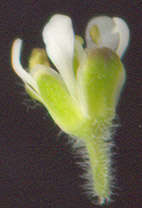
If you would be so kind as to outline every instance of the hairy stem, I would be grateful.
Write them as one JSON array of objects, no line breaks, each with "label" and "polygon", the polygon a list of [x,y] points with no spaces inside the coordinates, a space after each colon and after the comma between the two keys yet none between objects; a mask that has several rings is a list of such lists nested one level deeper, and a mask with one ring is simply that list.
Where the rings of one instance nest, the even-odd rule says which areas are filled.
[{"label": "hairy stem", "polygon": [[93,180],[93,186],[95,191],[95,195],[98,196],[99,200],[99,203],[102,204],[105,202],[105,199],[109,200],[111,194],[110,185],[110,152],[110,148],[109,144],[105,142],[102,138],[95,138],[91,140],[86,140],[86,147],[87,149],[90,162],[91,169]]}]

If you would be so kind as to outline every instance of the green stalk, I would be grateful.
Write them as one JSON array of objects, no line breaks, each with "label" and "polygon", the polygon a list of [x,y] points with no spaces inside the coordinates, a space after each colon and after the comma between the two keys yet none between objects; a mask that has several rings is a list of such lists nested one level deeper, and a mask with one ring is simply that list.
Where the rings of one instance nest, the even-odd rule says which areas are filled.
[{"label": "green stalk", "polygon": [[99,137],[95,137],[94,139],[85,140],[86,142],[86,146],[90,163],[91,169],[91,173],[93,180],[93,188],[95,192],[95,195],[98,196],[99,200],[99,203],[102,204],[105,202],[105,199],[108,200],[110,199],[111,192],[110,187],[110,164],[110,155],[109,150],[110,152],[110,147],[103,139]]}]

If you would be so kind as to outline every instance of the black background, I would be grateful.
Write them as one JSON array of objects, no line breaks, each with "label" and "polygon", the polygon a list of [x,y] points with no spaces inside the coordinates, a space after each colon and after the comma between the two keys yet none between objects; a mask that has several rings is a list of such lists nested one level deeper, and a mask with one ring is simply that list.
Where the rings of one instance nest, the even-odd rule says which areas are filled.
[{"label": "black background", "polygon": [[73,21],[75,32],[83,36],[85,27],[89,19],[96,15],[103,15],[118,16],[124,18],[130,27],[131,35],[130,45],[123,59],[127,73],[127,81],[118,107],[119,123],[121,124],[116,133],[114,139],[116,146],[114,150],[117,153],[113,156],[116,172],[117,184],[114,191],[114,201],[110,204],[103,207],[116,208],[138,208],[142,207],[142,162],[141,158],[142,148],[142,74],[142,12],[142,1],[118,0],[119,1],[91,0],[19,0],[10,0],[4,1],[0,0],[0,5],[0,208],[87,208],[100,207],[92,204],[87,195],[82,192],[80,186],[85,181],[79,177],[83,170],[76,164],[80,159],[76,157],[77,153],[71,153],[72,147],[69,143],[67,137],[63,135],[57,136],[59,131],[43,107],[37,104],[33,105],[29,98],[25,95],[23,87],[19,78],[13,73],[10,62],[10,51],[12,42],[17,36],[24,40],[23,61],[24,65],[32,48],[44,46],[42,41],[41,34],[42,28],[52,14],[58,13],[65,14],[71,17]]}]

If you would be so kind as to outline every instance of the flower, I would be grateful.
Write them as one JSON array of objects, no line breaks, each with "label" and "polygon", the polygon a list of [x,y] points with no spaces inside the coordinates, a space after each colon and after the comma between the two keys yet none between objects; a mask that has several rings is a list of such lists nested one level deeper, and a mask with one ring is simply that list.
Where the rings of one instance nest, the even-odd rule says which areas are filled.
[{"label": "flower", "polygon": [[[114,51],[120,56],[121,56],[128,44],[129,32],[127,25],[122,19],[106,17],[105,16],[93,18],[89,23],[86,30],[86,35],[87,49],[84,49],[81,42],[81,38],[74,35],[71,19],[68,16],[56,14],[50,20],[43,29],[43,38],[46,48],[47,55],[55,66],[58,72],[54,70],[48,65],[41,62],[42,56],[47,62],[47,58],[39,49],[31,59],[36,60],[35,56],[39,55],[40,57],[32,69],[28,72],[23,68],[20,62],[20,54],[22,43],[20,39],[15,40],[12,50],[12,64],[15,71],[24,82],[27,90],[33,97],[43,103],[49,111],[58,125],[65,131],[69,133],[68,128],[64,127],[64,120],[55,115],[53,107],[48,103],[51,98],[48,97],[48,99],[41,95],[42,93],[38,83],[38,80],[43,76],[54,80],[54,83],[58,82],[57,92],[53,92],[54,101],[58,103],[54,106],[56,109],[60,102],[55,97],[60,93],[61,87],[64,92],[62,96],[58,99],[63,99],[65,96],[68,101],[66,108],[64,103],[63,108],[68,109],[72,109],[72,113],[77,116],[79,120],[84,120],[83,118],[90,118],[93,113],[88,110],[95,107],[96,100],[91,91],[96,89],[83,89],[84,87],[83,79],[84,73],[90,73],[89,65],[90,65],[94,62],[94,67],[100,57],[102,60],[104,55],[108,64],[113,56],[113,61],[116,62],[116,67],[120,68],[119,81],[116,85],[119,85],[119,92],[124,81],[124,70],[123,70],[119,59],[113,51]],[[105,76],[102,72],[97,69],[96,72],[100,77]],[[88,105],[87,96],[94,106]],[[90,90],[90,95],[86,95],[85,90]],[[72,117],[66,110],[67,117]],[[93,50],[96,48],[100,48],[100,50]],[[51,87],[48,85],[46,91]],[[94,85],[98,81],[94,80]]]},{"label": "flower", "polygon": [[[46,52],[42,49],[34,49],[29,60],[29,73],[23,68],[20,62],[20,56],[22,41],[18,39],[14,41],[12,49],[12,65],[15,71],[25,84],[25,88],[29,95],[43,104],[47,108],[53,119],[60,127],[65,132],[78,138],[83,139],[86,144],[90,158],[90,163],[92,167],[96,163],[96,166],[92,168],[95,190],[95,192],[100,199],[100,203],[104,203],[104,199],[109,199],[111,194],[110,187],[109,154],[109,148],[104,142],[110,134],[110,130],[112,126],[112,121],[115,116],[115,111],[121,90],[125,81],[125,71],[120,59],[128,45],[129,39],[129,30],[127,25],[122,19],[117,17],[111,18],[106,16],[96,17],[91,20],[88,25],[86,31],[86,38],[87,48],[83,47],[84,41],[81,37],[74,34],[71,20],[68,16],[55,14],[45,26],[42,33],[45,46]],[[48,57],[56,69],[52,69]]]}]

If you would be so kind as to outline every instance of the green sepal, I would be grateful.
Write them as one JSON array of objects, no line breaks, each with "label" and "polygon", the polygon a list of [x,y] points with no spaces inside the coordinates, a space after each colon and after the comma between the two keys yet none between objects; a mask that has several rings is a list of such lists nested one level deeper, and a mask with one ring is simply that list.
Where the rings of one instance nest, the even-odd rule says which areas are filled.
[{"label": "green sepal", "polygon": [[36,80],[38,87],[40,95],[43,101],[45,106],[51,115],[53,119],[60,127],[60,128],[66,132],[71,134],[77,130],[84,120],[83,116],[81,112],[80,107],[74,98],[71,97],[63,81],[59,78],[55,76],[54,75],[44,71],[44,72],[41,71],[36,74]]},{"label": "green sepal", "polygon": [[85,61],[83,66],[78,72],[78,76],[79,86],[84,99],[86,104],[88,108],[88,113],[92,119],[97,120],[97,121],[100,119],[105,121],[109,120],[111,121],[113,117],[115,112],[115,108],[117,103],[121,88],[122,88],[125,78],[125,74],[122,63],[121,62],[119,57],[111,50],[107,48],[99,48],[97,49],[88,51],[88,55],[86,61]]}]

